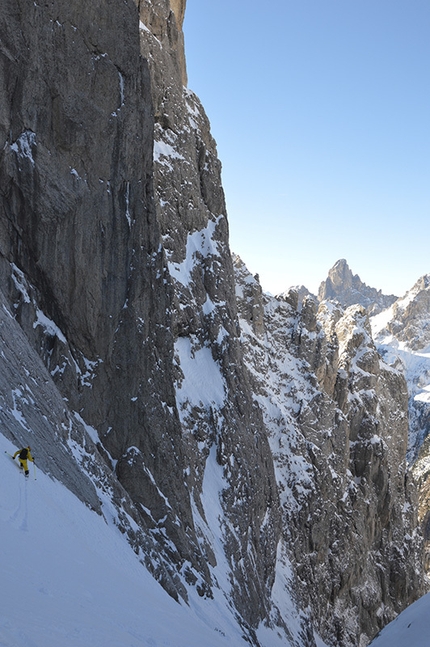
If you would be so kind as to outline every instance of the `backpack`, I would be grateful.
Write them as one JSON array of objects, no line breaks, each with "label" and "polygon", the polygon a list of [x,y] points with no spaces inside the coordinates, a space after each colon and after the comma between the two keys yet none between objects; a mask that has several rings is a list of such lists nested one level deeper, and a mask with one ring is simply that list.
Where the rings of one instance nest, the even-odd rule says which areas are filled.
[{"label": "backpack", "polygon": [[27,448],[23,448],[20,453],[19,456],[20,459],[25,460],[28,458],[28,450]]}]

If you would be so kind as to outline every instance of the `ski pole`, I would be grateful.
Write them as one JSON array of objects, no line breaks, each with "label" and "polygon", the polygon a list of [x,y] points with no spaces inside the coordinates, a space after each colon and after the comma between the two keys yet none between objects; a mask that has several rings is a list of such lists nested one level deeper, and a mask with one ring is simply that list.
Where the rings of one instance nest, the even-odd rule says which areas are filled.
[{"label": "ski pole", "polygon": [[38,480],[36,478],[36,466],[34,462],[33,461],[34,473],[34,480]]}]

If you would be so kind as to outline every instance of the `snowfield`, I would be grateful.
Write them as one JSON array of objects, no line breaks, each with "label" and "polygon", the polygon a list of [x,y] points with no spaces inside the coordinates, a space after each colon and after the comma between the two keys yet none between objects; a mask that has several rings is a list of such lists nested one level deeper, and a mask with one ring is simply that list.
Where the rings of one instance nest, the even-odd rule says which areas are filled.
[{"label": "snowfield", "polygon": [[430,615],[430,592],[411,605],[391,623],[381,631],[379,635],[372,641],[371,647],[429,647],[430,643],[429,617]]},{"label": "snowfield", "polygon": [[0,434],[0,449],[2,464],[0,472],[0,531],[1,537],[0,568],[1,574],[0,647],[220,647],[225,646],[242,647],[246,644],[239,628],[214,601],[205,609],[199,598],[190,600],[190,606],[180,605],[170,598],[140,563],[118,529],[107,524],[104,518],[89,509],[62,485],[36,469],[30,464],[30,477],[26,479],[5,451],[12,453],[17,449]]},{"label": "snowfield", "polygon": [[[17,449],[0,433],[0,450],[2,465],[0,472],[0,534],[1,540],[0,563],[2,599],[0,607],[0,647],[245,647],[249,645],[233,615],[223,591],[214,587],[214,600],[202,600],[191,586],[189,590],[189,605],[177,603],[166,593],[141,564],[119,529],[109,520],[113,518],[105,502],[104,518],[88,508],[59,482],[52,479],[29,463],[30,475],[26,478],[9,456]],[[290,635],[297,645],[301,624],[292,605],[285,574],[281,568],[277,577],[278,602],[289,622]],[[290,641],[275,628],[260,626],[256,633],[262,647],[289,647]],[[220,482],[209,469],[204,481],[213,532],[218,526],[215,494]],[[227,573],[220,542],[217,553],[218,565],[215,569],[215,577],[222,580]],[[327,646],[315,635],[317,647]]]}]

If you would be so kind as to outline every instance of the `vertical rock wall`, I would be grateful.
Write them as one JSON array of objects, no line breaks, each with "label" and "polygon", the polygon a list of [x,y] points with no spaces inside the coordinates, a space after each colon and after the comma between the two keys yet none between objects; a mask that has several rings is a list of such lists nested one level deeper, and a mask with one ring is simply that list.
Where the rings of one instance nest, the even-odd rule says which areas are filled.
[{"label": "vertical rock wall", "polygon": [[[187,483],[202,526],[200,530],[203,537],[207,531],[207,514],[202,500],[206,472],[218,467],[222,482],[222,518],[218,521],[230,567],[231,591],[237,609],[246,625],[255,627],[267,614],[270,607],[270,589],[274,579],[279,528],[278,500],[270,451],[261,414],[252,399],[247,371],[243,363],[236,310],[234,277],[228,242],[228,228],[223,190],[220,175],[221,168],[207,118],[197,97],[185,87],[182,24],[184,3],[167,1],[152,3],[142,1],[140,5],[141,31],[141,48],[150,66],[155,119],[154,174],[157,214],[174,290],[172,328],[175,339],[177,402],[183,429],[183,446],[190,466]],[[199,395],[196,402],[188,394],[193,371],[186,368],[194,364],[197,371],[202,357],[208,364]],[[217,376],[221,376],[221,395],[214,387]]]},{"label": "vertical rock wall", "polygon": [[[4,91],[0,116],[1,162],[0,273],[7,296],[28,338],[40,354],[70,409],[98,433],[100,453],[135,503],[134,517],[158,544],[159,557],[170,569],[170,582],[163,581],[173,595],[186,597],[184,582],[196,585],[200,593],[210,595],[211,577],[207,563],[219,564],[207,537],[209,511],[202,499],[209,469],[219,472],[222,517],[217,521],[225,545],[232,596],[245,628],[257,625],[269,611],[279,532],[277,492],[270,452],[260,411],[253,402],[241,356],[225,206],[215,145],[206,116],[196,97],[184,87],[186,79],[182,26],[185,3],[102,0],[89,4],[79,0],[43,2],[5,0],[2,16],[1,84]],[[211,367],[221,375],[222,391],[217,398],[211,391],[203,405],[190,401],[185,361],[208,350]]]},{"label": "vertical rock wall", "polygon": [[[99,0],[91,3],[57,0],[53,3],[7,0],[2,5],[1,85],[3,89],[0,130],[1,160],[0,271],[4,285],[21,324],[48,367],[70,407],[98,431],[106,459],[134,500],[143,525],[151,529],[177,570],[185,561],[200,572],[207,572],[193,537],[191,510],[183,478],[184,464],[172,376],[173,340],[170,330],[171,293],[153,200],[153,114],[148,65],[140,53],[138,12],[134,1]],[[32,286],[34,294],[30,300],[21,276]],[[166,533],[175,549],[167,549]],[[54,329],[41,324],[54,321]]]}]

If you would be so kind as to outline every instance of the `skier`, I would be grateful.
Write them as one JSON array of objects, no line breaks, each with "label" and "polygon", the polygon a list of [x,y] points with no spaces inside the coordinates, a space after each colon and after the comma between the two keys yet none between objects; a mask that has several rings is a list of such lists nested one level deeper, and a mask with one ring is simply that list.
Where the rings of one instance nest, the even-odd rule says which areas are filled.
[{"label": "skier", "polygon": [[17,450],[13,456],[14,460],[18,455],[20,466],[25,472],[25,476],[28,476],[29,472],[28,467],[28,460],[34,463],[34,459],[31,454],[31,450],[30,446],[26,446],[28,447]]}]

